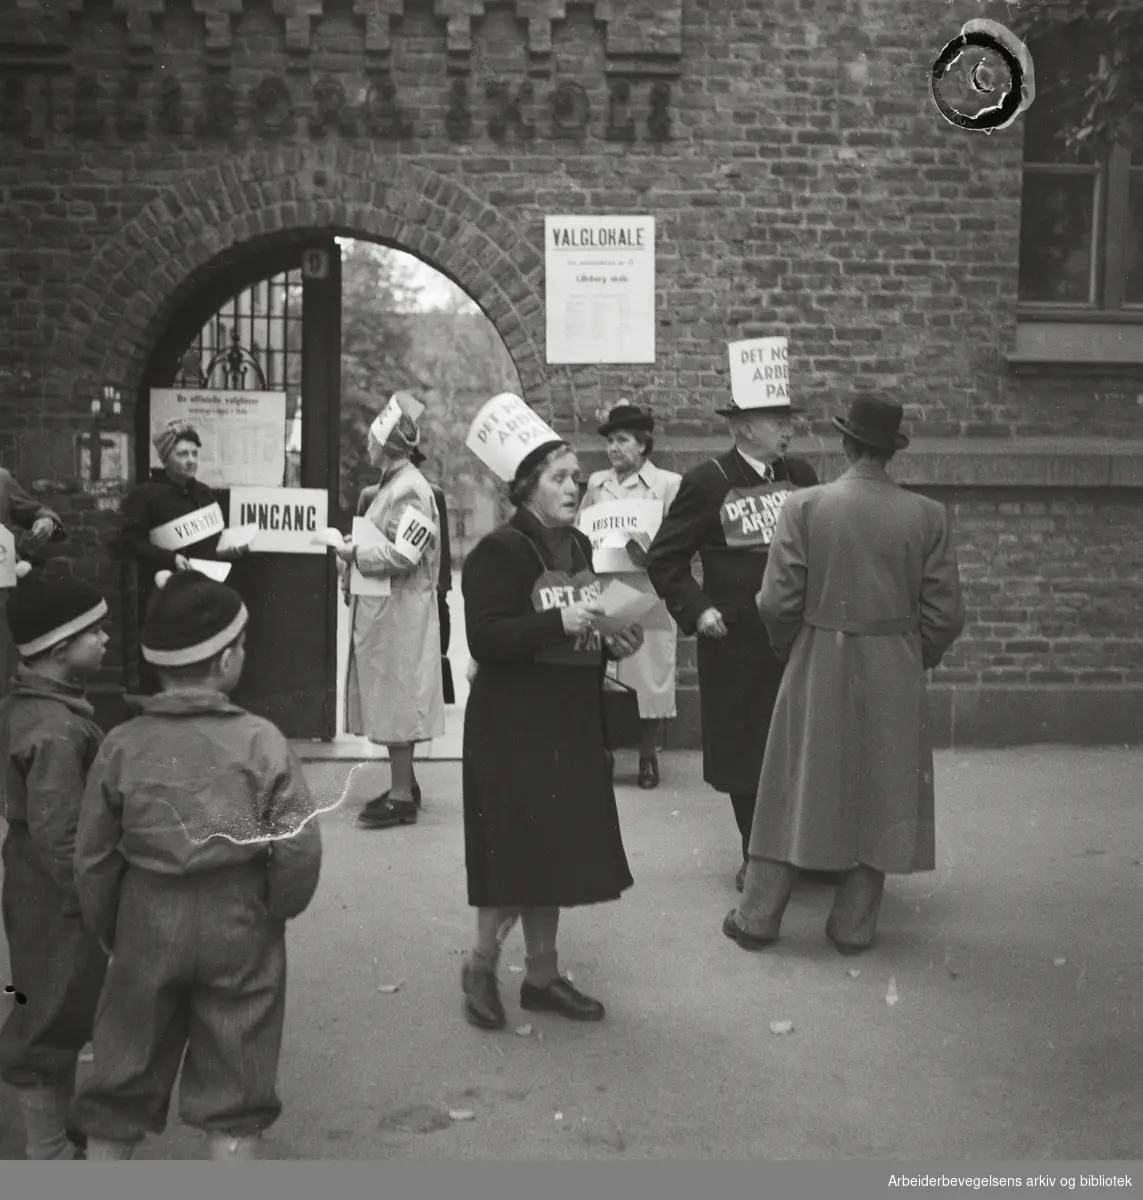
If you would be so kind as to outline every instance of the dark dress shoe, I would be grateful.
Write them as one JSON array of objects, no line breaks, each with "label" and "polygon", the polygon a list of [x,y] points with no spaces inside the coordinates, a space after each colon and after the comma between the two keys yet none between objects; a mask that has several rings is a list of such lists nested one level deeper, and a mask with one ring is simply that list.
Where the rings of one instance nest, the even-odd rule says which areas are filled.
[{"label": "dark dress shoe", "polygon": [[747,868],[747,863],[745,861],[737,871],[735,883],[736,889],[741,894],[744,890],[744,886]]},{"label": "dark dress shoe", "polygon": [[640,759],[639,765],[638,786],[644,789],[652,789],[659,786],[660,780],[657,758],[653,757],[645,757]]},{"label": "dark dress shoe", "polygon": [[522,984],[520,997],[521,1007],[527,1010],[538,1010],[555,1012],[569,1019],[579,1021],[598,1021],[604,1019],[605,1011],[602,1003],[581,993],[567,979],[557,978],[545,987],[539,987],[526,982]]},{"label": "dark dress shoe", "polygon": [[[387,801],[391,793],[387,789],[384,793],[365,804],[362,811],[372,811],[383,807]],[[417,809],[420,809],[422,804],[421,789],[415,782],[412,789],[413,801]]]},{"label": "dark dress shoe", "polygon": [[862,945],[840,942],[827,933],[827,936],[837,951],[844,956],[849,957],[853,957],[861,954],[870,949],[870,945]]},{"label": "dark dress shoe", "polygon": [[752,935],[741,929],[735,918],[737,910],[731,910],[724,920],[722,928],[725,935],[735,941],[742,949],[754,951],[763,949],[775,944],[777,938],[763,938]]},{"label": "dark dress shoe", "polygon": [[417,820],[417,806],[414,800],[403,801],[394,799],[386,792],[383,796],[363,807],[358,818],[358,827],[374,830],[385,829],[401,825],[415,824]]},{"label": "dark dress shoe", "polygon": [[465,963],[462,969],[462,990],[465,998],[464,1009],[465,1015],[470,1024],[482,1029],[493,1030],[503,1029],[506,1024],[506,1016],[501,999],[497,980],[494,972],[476,968],[470,963]]}]

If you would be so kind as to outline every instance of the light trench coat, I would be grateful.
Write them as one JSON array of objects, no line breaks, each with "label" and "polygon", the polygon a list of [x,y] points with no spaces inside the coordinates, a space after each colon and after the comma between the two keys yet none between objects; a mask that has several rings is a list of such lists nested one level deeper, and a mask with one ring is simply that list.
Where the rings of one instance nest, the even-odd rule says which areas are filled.
[{"label": "light trench coat", "polygon": [[[391,593],[384,597],[352,596],[352,618],[345,706],[347,731],[379,744],[398,745],[432,740],[446,732],[440,663],[440,628],[436,593],[441,545],[436,538],[412,571],[389,539],[379,546],[358,548],[357,563],[362,576],[390,578]],[[431,486],[411,463],[404,463],[384,479],[364,516],[383,531],[390,518],[399,519],[408,506],[435,526],[439,516]]]},{"label": "light trench coat", "polygon": [[[661,600],[642,623],[644,634],[644,645],[633,655],[619,661],[611,671],[620,682],[636,690],[641,719],[668,719],[676,717],[676,665],[678,632],[664,602]],[[600,503],[621,500],[660,500],[665,515],[677,495],[681,481],[679,474],[658,468],[648,461],[638,471],[621,481],[613,468],[591,474],[582,503],[583,508]],[[623,582],[644,593],[654,594],[654,589],[646,573],[632,565],[632,570],[619,575]]]},{"label": "light trench coat", "polygon": [[932,747],[927,715],[925,670],[936,666],[963,629],[965,609],[945,507],[935,500],[905,491],[878,464],[863,460],[833,483],[797,491],[788,499],[777,524],[757,605],[779,659],[788,658],[769,731],[749,849],[749,855],[787,862],[806,869],[843,870],[860,863],[888,873],[904,874],[935,869],[935,815]]}]

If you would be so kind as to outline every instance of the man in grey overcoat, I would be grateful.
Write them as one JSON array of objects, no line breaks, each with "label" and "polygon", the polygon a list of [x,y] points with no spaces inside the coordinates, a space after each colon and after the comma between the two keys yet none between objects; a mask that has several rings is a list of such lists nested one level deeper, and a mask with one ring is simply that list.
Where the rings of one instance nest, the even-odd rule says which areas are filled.
[{"label": "man in grey overcoat", "polygon": [[933,755],[926,715],[926,671],[936,666],[963,629],[965,614],[958,567],[943,504],[900,488],[887,474],[886,465],[909,441],[900,431],[902,408],[892,401],[862,394],[853,400],[847,419],[835,418],[850,467],[836,482],[793,492],[780,515],[757,604],[777,656],[788,662],[780,687],[763,762],[742,901],[724,920],[723,932],[745,949],[760,949],[775,942],[799,869],[845,872],[825,929],[841,954],[860,953],[872,944],[886,875],[935,870]]}]

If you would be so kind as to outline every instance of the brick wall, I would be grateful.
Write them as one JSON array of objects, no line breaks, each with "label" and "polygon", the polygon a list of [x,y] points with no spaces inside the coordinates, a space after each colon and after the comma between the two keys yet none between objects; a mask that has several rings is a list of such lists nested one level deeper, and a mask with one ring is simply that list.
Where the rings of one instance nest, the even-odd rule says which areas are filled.
[{"label": "brick wall", "polygon": [[[928,92],[929,64],[979,5],[941,0],[612,0],[570,5],[558,0],[405,0],[401,3],[202,0],[159,7],[144,0],[47,6],[21,2],[0,17],[3,110],[0,159],[0,451],[25,475],[58,475],[97,386],[111,380],[132,400],[154,342],[190,293],[249,249],[309,228],[383,239],[416,253],[457,280],[484,307],[515,357],[528,398],[579,441],[592,439],[595,409],[624,391],[654,404],[664,466],[723,430],[712,410],[727,398],[726,340],[758,333],[788,333],[795,392],[810,414],[810,448],[832,445],[831,415],[854,387],[882,388],[905,400],[913,433],[947,456],[950,466],[927,483],[955,503],[973,612],[970,630],[942,676],[949,687],[1007,681],[1139,681],[1143,649],[1130,623],[1141,576],[1133,536],[1138,493],[1100,490],[1000,493],[957,490],[965,444],[1051,437],[1140,439],[1142,386],[1127,376],[1013,376],[1003,361],[1014,336],[1022,123],[992,138],[958,131],[938,117]],[[653,367],[548,368],[544,361],[543,216],[560,211],[652,213],[657,219],[658,360]],[[53,497],[76,533],[60,560],[117,594],[120,570],[109,549],[117,518],[82,495]],[[488,90],[532,85],[517,121]],[[220,133],[207,118],[223,114],[221,83],[236,89],[235,122]],[[567,114],[586,103],[591,117],[582,129]],[[118,679],[119,647],[113,646],[106,679]],[[26,68],[66,60],[55,75]]]}]

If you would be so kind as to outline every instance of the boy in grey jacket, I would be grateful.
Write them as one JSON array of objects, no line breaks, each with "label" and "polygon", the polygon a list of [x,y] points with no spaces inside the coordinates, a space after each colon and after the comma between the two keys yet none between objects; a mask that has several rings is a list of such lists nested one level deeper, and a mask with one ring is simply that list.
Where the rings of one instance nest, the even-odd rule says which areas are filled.
[{"label": "boy in grey jacket", "polygon": [[22,659],[0,711],[0,811],[8,825],[3,847],[3,922],[8,943],[14,1003],[0,1034],[0,1078],[17,1090],[26,1130],[26,1153],[29,1160],[80,1158],[65,1125],[80,1051],[90,1038],[107,957],[81,919],[73,867],[75,836],[84,781],[103,736],[81,685],[86,674],[100,666],[108,639],[101,626],[109,610],[97,589],[77,578],[47,579],[39,572],[25,572],[7,603],[7,625]]},{"label": "boy in grey jacket", "polygon": [[241,676],[247,611],[236,592],[191,570],[164,579],[148,611],[142,634],[143,656],[158,670],[162,692],[138,701],[142,714],[111,731],[93,767],[83,796],[76,849],[76,879],[84,918],[112,956],[95,1024],[93,1073],[81,1088],[73,1110],[92,1159],[128,1159],[145,1134],[163,1132],[173,1087],[181,1064],[180,1111],[184,1122],[207,1132],[210,1158],[256,1158],[259,1135],[281,1115],[276,1082],[285,1006],[285,923],[306,909],[316,890],[322,857],[315,802],[284,736],[273,724],[232,704],[228,697]]}]

